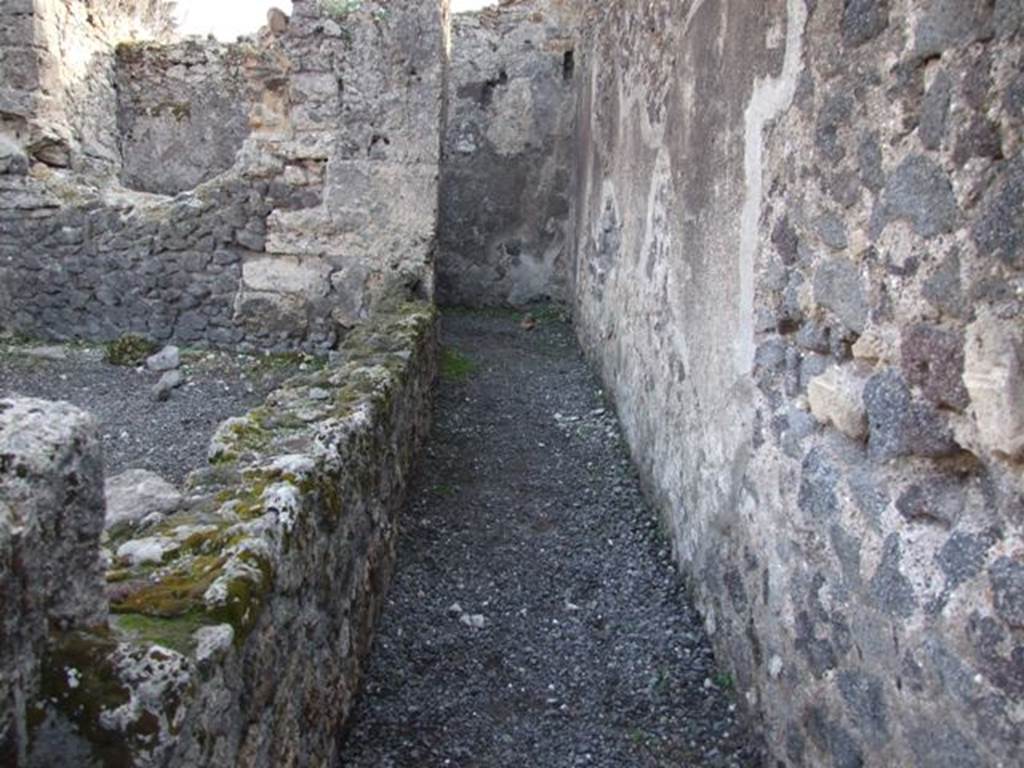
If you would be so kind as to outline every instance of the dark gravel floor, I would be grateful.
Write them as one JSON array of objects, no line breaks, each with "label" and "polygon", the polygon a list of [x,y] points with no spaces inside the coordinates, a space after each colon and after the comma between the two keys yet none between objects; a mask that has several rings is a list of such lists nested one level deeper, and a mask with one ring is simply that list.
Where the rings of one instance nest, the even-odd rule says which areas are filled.
[{"label": "dark gravel floor", "polygon": [[[441,386],[432,440],[405,511],[396,576],[384,613],[364,689],[346,744],[342,765],[363,768],[627,766],[759,766],[759,753],[736,720],[728,678],[718,672],[700,621],[681,585],[652,512],[646,507],[611,413],[566,324],[547,320],[528,333],[513,315],[458,313],[444,317],[444,342],[470,359],[477,369],[463,380],[446,379]],[[447,369],[460,368],[450,354]]]},{"label": "dark gravel floor", "polygon": [[33,346],[0,347],[0,398],[16,395],[67,401],[97,416],[104,441],[105,470],[109,477],[130,468],[148,469],[175,483],[206,463],[209,441],[221,420],[242,414],[263,401],[267,394],[302,364],[295,358],[276,357],[265,359],[222,353],[186,354],[182,370],[188,382],[165,402],[154,402],[150,391],[160,374],[105,363],[101,348],[74,346],[45,348],[47,354],[63,354],[66,358],[54,360],[32,354]]}]

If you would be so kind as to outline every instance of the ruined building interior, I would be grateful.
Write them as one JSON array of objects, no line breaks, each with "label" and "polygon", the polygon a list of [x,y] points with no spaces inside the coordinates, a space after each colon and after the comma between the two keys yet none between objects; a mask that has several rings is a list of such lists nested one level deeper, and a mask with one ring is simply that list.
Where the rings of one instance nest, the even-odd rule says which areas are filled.
[{"label": "ruined building interior", "polygon": [[444,0],[297,0],[236,41],[181,36],[163,0],[0,0],[0,763],[4,766],[247,766],[828,766],[1024,766],[1024,3],[1017,0],[507,0],[464,14]]}]

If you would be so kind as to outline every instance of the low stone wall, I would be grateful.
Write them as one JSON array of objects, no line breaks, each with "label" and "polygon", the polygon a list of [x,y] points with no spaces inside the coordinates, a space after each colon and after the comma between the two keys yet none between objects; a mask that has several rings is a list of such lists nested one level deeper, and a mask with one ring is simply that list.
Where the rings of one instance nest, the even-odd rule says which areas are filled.
[{"label": "low stone wall", "polygon": [[[39,695],[28,705],[29,765],[222,766],[336,765],[337,734],[349,712],[393,563],[397,516],[413,459],[428,429],[430,389],[436,372],[436,313],[417,303],[381,316],[348,337],[330,363],[292,379],[251,413],[223,424],[211,444],[210,468],[189,478],[184,508],[166,518],[158,515],[108,530],[103,541],[111,619],[108,628],[52,631],[43,662]],[[79,477],[92,538],[67,543],[95,561],[103,516],[98,469]],[[10,464],[4,448],[4,487],[19,476],[19,464]],[[98,585],[84,605],[103,606]],[[39,553],[35,563],[54,563]]]},{"label": "low stone wall", "polygon": [[602,371],[649,489],[662,510],[723,664],[730,665],[738,692],[765,730],[775,766],[1006,766],[1024,763],[1020,701],[1024,691],[1024,314],[1023,113],[1024,15],[1020,2],[777,0],[764,3],[656,0],[645,3],[586,4],[588,38],[580,47],[580,116],[575,205],[574,294],[581,342]]},{"label": "low stone wall", "polygon": [[64,631],[105,624],[107,612],[99,553],[100,537],[103,531],[102,460],[96,424],[90,416],[68,405],[35,400],[0,400],[0,763],[6,766],[25,765],[28,746],[26,711],[39,692],[41,654],[51,627]]},{"label": "low stone wall", "polygon": [[519,305],[534,301],[567,299],[567,227],[575,108],[575,60],[572,23],[566,4],[532,0],[519,0],[474,14],[455,15],[452,26],[452,61],[448,87],[449,111],[442,168],[438,272],[438,298],[441,303],[473,306],[511,304]]}]

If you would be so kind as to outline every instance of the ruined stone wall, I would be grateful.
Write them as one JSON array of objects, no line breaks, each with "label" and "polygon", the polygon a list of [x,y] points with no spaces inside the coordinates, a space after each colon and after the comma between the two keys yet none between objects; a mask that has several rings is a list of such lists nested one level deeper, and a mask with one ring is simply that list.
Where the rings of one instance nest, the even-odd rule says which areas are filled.
[{"label": "ruined stone wall", "polygon": [[69,631],[104,624],[108,612],[103,598],[99,543],[103,529],[102,460],[96,424],[92,417],[68,405],[34,400],[0,400],[0,761],[6,766],[24,766],[29,746],[26,716],[40,690],[42,653],[51,627]]},{"label": "ruined stone wall", "polygon": [[438,265],[438,290],[441,303],[472,305],[518,304],[547,299],[566,299],[566,231],[575,101],[575,65],[571,20],[565,5],[537,0],[520,0],[478,13],[454,16],[452,62],[448,90],[450,108],[441,185],[440,254]]},{"label": "ruined stone wall", "polygon": [[114,172],[118,163],[116,113],[116,96],[113,83],[113,61],[109,53],[116,41],[135,38],[158,38],[167,32],[164,3],[127,0],[7,0],[0,12],[5,27],[0,36],[0,156],[4,154],[3,146],[52,167],[69,168],[102,178]]},{"label": "ruined stone wall", "polygon": [[273,78],[284,78],[282,62],[275,60],[273,49],[248,41],[232,44],[216,44],[206,40],[191,39],[170,45],[150,44],[121,44],[117,49],[116,69],[117,113],[121,155],[121,182],[130,189],[171,195],[191,189],[230,169],[250,132],[249,117]]},{"label": "ruined stone wall", "polygon": [[1024,50],[1021,3],[930,0],[775,0],[656,2],[591,5],[581,64],[574,214],[573,287],[580,339],[603,373],[652,496],[663,511],[679,558],[704,611],[723,664],[731,664],[741,697],[763,722],[772,755],[783,765],[1012,765],[1024,760],[1019,704],[1024,691],[1024,454],[1024,218],[1021,148]]},{"label": "ruined stone wall", "polygon": [[[231,168],[175,198],[128,192],[115,181],[122,162],[118,152],[111,176],[23,151],[27,143],[2,133],[18,152],[0,171],[0,279],[9,300],[0,309],[4,329],[44,337],[105,339],[130,331],[189,343],[238,344],[248,348],[329,348],[351,327],[365,321],[376,308],[415,296],[432,297],[441,114],[445,68],[443,20],[447,5],[439,0],[404,3],[365,2],[342,12],[309,0],[298,0],[291,23],[279,17],[275,29],[227,53],[216,43],[137,48],[120,59],[128,74],[153,75],[136,84],[156,97],[171,90],[176,100],[171,116],[204,110],[212,80],[237,57],[245,71],[247,135]],[[180,161],[149,164],[150,189],[161,179],[180,187],[207,159],[226,163],[229,141],[220,147],[201,147]],[[158,148],[159,140],[138,134],[142,90],[126,89],[122,101],[122,127],[134,126],[126,144],[128,181],[141,172],[137,141]],[[35,14],[37,47],[56,57],[51,38],[71,39],[65,28]],[[91,89],[114,95],[113,48],[108,39]],[[198,72],[193,90],[176,82],[181,54],[208,62],[210,79]],[[109,110],[79,109],[70,123],[76,126],[107,119],[115,130],[116,101],[109,100]],[[204,118],[190,123],[169,144],[194,138],[209,127]],[[37,109],[32,119],[45,127],[57,124]],[[231,131],[241,132],[237,114]]]},{"label": "ruined stone wall", "polygon": [[[431,389],[436,373],[436,311],[427,304],[409,304],[374,319],[348,336],[330,362],[289,380],[259,408],[222,424],[210,445],[210,467],[190,476],[182,509],[133,521],[109,521],[105,532],[99,448],[91,419],[66,407],[34,401],[0,402],[0,593],[4,606],[0,652],[0,754],[12,768],[97,765],[141,768],[335,766],[340,732],[350,711],[393,566],[397,520],[413,461],[429,430]],[[100,558],[106,566],[106,595],[100,579]]]}]

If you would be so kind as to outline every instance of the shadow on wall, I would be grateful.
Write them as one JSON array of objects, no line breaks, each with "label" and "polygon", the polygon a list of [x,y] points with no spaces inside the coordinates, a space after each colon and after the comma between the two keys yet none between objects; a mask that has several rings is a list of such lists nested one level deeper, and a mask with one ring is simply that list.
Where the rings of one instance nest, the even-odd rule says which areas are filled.
[{"label": "shadow on wall", "polygon": [[526,0],[481,13],[453,18],[453,47],[449,89],[449,112],[441,186],[441,205],[439,231],[438,298],[441,303],[472,306],[501,305],[567,299],[566,232],[575,102],[575,55],[571,15],[542,0]]}]

